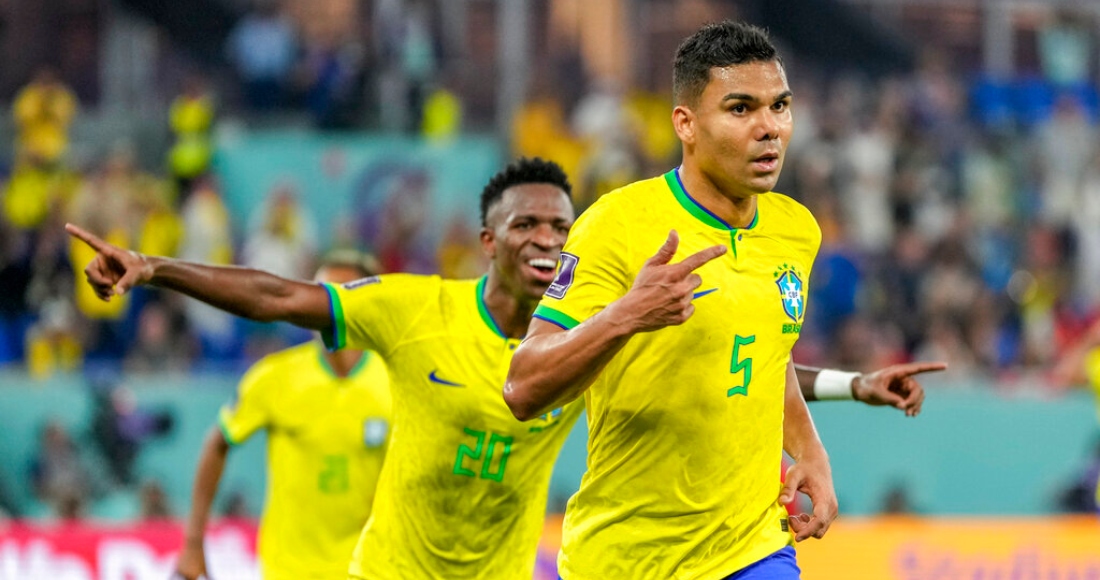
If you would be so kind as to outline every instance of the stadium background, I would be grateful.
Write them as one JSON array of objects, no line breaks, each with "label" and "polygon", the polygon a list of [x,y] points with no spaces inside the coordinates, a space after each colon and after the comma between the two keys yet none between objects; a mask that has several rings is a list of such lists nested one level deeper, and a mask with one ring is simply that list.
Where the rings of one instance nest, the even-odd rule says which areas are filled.
[{"label": "stadium background", "polygon": [[[580,208],[613,186],[667,170],[679,155],[669,124],[670,62],[677,42],[706,20],[738,16],[767,27],[782,48],[795,96],[796,132],[780,188],[809,206],[823,226],[824,243],[814,272],[810,316],[795,355],[801,363],[865,370],[904,360],[947,360],[950,371],[923,379],[929,398],[919,419],[849,403],[816,403],[811,409],[832,458],[842,515],[826,540],[798,546],[806,578],[1100,578],[1100,528],[1092,494],[1100,468],[1096,404],[1085,380],[1058,367],[1100,316],[1100,5],[1012,0],[806,0],[788,3],[710,0],[197,0],[172,4],[144,0],[0,0],[0,364],[0,579],[166,578],[178,546],[200,440],[250,361],[309,336],[285,326],[242,323],[165,292],[143,291],[103,308],[78,284],[86,257],[67,241],[60,225],[69,219],[135,249],[217,263],[246,263],[294,276],[309,276],[319,254],[336,246],[375,252],[387,270],[475,276],[485,267],[476,247],[476,196],[489,175],[515,155],[541,155],[563,163],[575,183]],[[216,506],[221,516],[208,548],[215,578],[253,578],[252,540],[264,485],[262,437],[233,452]],[[559,514],[585,467],[582,424],[557,461],[538,576],[551,578]],[[51,75],[65,88],[45,89]]]}]

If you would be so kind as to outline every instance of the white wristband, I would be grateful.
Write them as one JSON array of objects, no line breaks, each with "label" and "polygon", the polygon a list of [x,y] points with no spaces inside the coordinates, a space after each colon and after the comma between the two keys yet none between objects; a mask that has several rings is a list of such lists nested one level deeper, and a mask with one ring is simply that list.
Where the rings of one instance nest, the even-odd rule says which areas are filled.
[{"label": "white wristband", "polygon": [[860,373],[839,371],[830,369],[822,369],[818,374],[814,382],[813,392],[817,400],[853,400],[852,380],[860,376]]}]

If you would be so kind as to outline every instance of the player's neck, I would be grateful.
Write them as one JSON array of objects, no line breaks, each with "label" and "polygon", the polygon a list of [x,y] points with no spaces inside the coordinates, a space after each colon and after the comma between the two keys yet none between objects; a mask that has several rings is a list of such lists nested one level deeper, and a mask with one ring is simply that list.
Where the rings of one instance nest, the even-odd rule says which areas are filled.
[{"label": "player's neck", "polygon": [[334,374],[342,378],[349,376],[352,371],[359,363],[363,355],[362,351],[350,350],[341,350],[336,352],[325,352],[323,356]]},{"label": "player's neck", "polygon": [[521,338],[525,335],[534,311],[538,304],[537,300],[528,300],[517,298],[515,294],[502,284],[499,278],[490,271],[482,298],[489,313],[503,334],[510,338]]},{"label": "player's neck", "polygon": [[725,192],[721,184],[716,183],[696,167],[686,158],[683,164],[678,170],[681,182],[688,195],[707,210],[734,228],[746,228],[752,223],[757,211],[757,194],[739,195]]}]

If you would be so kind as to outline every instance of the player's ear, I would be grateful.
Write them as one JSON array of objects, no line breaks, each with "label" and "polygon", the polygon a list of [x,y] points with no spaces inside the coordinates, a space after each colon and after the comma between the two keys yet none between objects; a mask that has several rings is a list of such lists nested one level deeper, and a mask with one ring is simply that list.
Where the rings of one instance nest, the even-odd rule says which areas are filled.
[{"label": "player's ear", "polygon": [[495,232],[491,228],[483,227],[480,232],[479,237],[483,253],[490,259],[495,258]]},{"label": "player's ear", "polygon": [[672,115],[672,123],[675,131],[679,139],[685,144],[693,144],[695,139],[695,116],[692,110],[686,106],[681,104],[676,106],[673,110]]}]

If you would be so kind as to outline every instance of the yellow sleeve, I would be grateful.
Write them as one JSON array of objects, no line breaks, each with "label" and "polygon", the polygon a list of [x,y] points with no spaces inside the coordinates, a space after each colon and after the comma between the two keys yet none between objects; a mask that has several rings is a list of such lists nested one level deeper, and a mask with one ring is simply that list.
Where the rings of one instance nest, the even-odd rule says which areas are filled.
[{"label": "yellow sleeve", "polygon": [[246,372],[239,385],[235,400],[220,409],[218,423],[225,439],[230,445],[240,445],[253,435],[258,429],[265,428],[272,423],[270,399],[277,396],[276,391],[280,382],[280,374],[267,359],[262,359]]},{"label": "yellow sleeve", "polygon": [[1086,356],[1085,363],[1085,375],[1089,385],[1097,396],[1098,405],[1100,405],[1100,347],[1092,349]]},{"label": "yellow sleeve", "polygon": [[414,327],[418,318],[434,300],[438,300],[442,282],[438,276],[426,276],[407,274],[392,274],[370,277],[342,284],[323,283],[330,297],[330,312],[333,322],[330,328],[321,334],[326,346],[331,350],[349,347],[362,350],[372,350],[386,358],[400,342],[403,336]]},{"label": "yellow sleeve", "polygon": [[604,196],[585,212],[573,226],[560,258],[557,275],[533,315],[569,330],[589,318],[626,293],[634,279],[627,266],[629,242],[627,229],[613,204],[606,201],[614,196]]}]

